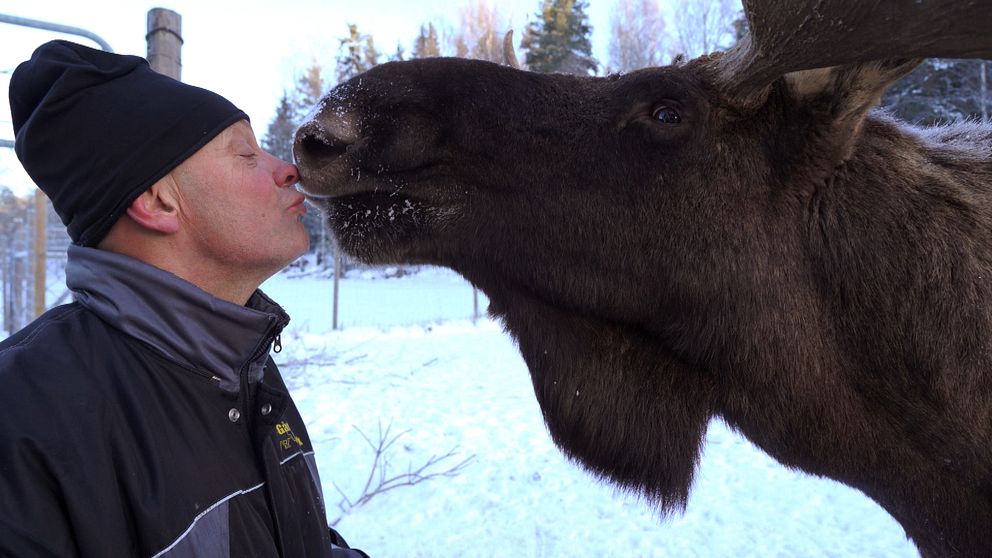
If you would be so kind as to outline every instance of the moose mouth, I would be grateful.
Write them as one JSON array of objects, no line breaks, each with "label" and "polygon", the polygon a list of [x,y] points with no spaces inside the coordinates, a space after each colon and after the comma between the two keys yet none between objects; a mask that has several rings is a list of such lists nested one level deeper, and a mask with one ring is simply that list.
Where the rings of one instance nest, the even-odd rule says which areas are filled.
[{"label": "moose mouth", "polygon": [[389,178],[374,180],[362,180],[362,171],[358,170],[354,171],[354,178],[342,177],[332,180],[325,179],[316,181],[308,176],[301,167],[302,178],[299,185],[299,190],[306,195],[307,199],[313,203],[321,205],[330,201],[338,201],[344,199],[356,199],[367,197],[385,201],[386,198],[408,197],[403,188],[395,184],[390,184]]},{"label": "moose mouth", "polygon": [[380,184],[350,183],[334,187],[332,195],[307,195],[308,200],[322,211],[325,226],[333,235],[343,251],[365,263],[372,264],[403,264],[434,263],[433,258],[427,255],[434,252],[431,233],[450,212],[443,209],[423,197],[410,194],[394,187],[385,187]]}]

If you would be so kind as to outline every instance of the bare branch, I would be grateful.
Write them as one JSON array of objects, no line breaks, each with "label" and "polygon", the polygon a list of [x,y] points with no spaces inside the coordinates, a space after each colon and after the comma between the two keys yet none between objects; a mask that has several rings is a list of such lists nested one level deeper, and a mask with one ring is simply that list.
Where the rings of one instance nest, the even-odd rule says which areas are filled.
[{"label": "bare branch", "polygon": [[499,4],[490,0],[469,0],[459,10],[460,25],[456,33],[456,50],[463,51],[457,55],[499,63],[504,62],[504,49],[499,37],[503,36],[503,30],[510,28],[508,21],[502,14]]},{"label": "bare branch", "polygon": [[642,68],[661,65],[665,58],[666,52],[674,50],[667,44],[670,40],[666,33],[664,20],[657,0],[617,0],[617,5],[610,19],[610,35],[608,72],[618,72],[623,73]]},{"label": "bare branch", "polygon": [[384,430],[380,420],[375,441],[356,426],[352,426],[368,444],[373,452],[373,462],[365,483],[357,497],[351,498],[335,483],[331,483],[341,496],[338,506],[341,513],[329,523],[335,527],[347,514],[371,501],[374,497],[404,486],[412,486],[438,477],[453,477],[459,475],[476,456],[471,455],[454,465],[444,469],[432,470],[453,459],[457,455],[458,445],[442,455],[433,455],[415,470],[410,462],[405,473],[390,475],[389,451],[401,437],[411,431],[405,430],[397,434],[391,434],[392,426],[391,421]]}]

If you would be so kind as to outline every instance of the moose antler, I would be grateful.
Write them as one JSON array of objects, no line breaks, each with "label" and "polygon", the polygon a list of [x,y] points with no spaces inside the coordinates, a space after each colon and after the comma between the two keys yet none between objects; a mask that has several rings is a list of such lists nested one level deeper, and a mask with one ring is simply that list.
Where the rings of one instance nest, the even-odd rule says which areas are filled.
[{"label": "moose antler", "polygon": [[506,34],[503,41],[503,45],[505,61],[507,65],[515,69],[522,69],[515,54],[513,43],[513,30],[511,29]]},{"label": "moose antler", "polygon": [[890,58],[946,57],[951,58],[992,58],[992,3],[983,0],[744,0],[744,8],[750,32],[734,47],[713,63],[725,91],[739,98],[747,98],[789,72]]}]

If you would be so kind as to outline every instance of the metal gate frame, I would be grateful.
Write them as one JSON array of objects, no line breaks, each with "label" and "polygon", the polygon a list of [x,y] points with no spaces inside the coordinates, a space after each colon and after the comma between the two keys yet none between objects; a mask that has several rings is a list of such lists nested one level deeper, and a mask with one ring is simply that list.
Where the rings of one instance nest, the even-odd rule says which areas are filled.
[{"label": "metal gate frame", "polygon": [[[13,25],[28,27],[85,37],[95,42],[105,51],[110,52],[114,52],[110,45],[106,41],[96,34],[87,30],[81,28],[26,18],[4,14],[0,13],[0,23],[5,23]],[[0,138],[0,148],[14,148],[14,141]]]}]

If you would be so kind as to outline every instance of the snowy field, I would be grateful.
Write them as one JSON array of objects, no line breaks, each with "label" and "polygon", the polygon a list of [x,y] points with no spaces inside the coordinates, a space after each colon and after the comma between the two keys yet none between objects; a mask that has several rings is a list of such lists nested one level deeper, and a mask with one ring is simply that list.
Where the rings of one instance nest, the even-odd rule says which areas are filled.
[{"label": "snowy field", "polygon": [[[702,462],[685,515],[663,519],[639,499],[614,491],[562,457],[545,430],[525,366],[511,339],[491,320],[472,321],[472,289],[455,274],[431,268],[413,276],[386,279],[372,275],[342,279],[339,305],[342,330],[331,331],[332,283],[328,278],[277,276],[261,287],[287,309],[294,319],[282,336],[283,351],[276,356],[314,440],[330,520],[342,516],[337,527],[350,543],[376,558],[399,557],[912,557],[918,555],[898,524],[871,500],[844,485],[786,470],[718,421],[710,425]],[[392,473],[401,474],[455,448],[457,454],[434,469],[438,471],[472,457],[458,476],[437,478],[378,495],[343,516],[337,505],[343,493],[353,500],[362,492],[374,454],[358,430],[376,440],[380,424],[404,433],[388,451]]]}]

